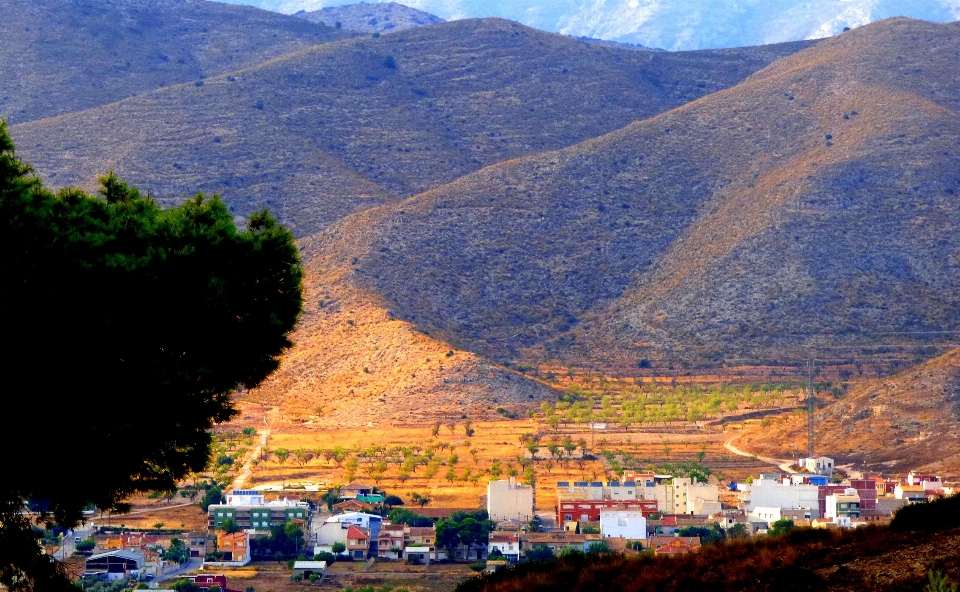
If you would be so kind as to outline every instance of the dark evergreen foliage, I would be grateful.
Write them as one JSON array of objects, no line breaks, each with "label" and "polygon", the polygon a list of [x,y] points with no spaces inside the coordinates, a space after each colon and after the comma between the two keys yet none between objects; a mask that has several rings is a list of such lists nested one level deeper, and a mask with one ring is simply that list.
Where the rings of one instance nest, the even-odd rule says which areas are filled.
[{"label": "dark evergreen foliage", "polygon": [[[0,360],[4,381],[5,418],[40,424],[71,437],[26,438],[17,430],[4,430],[0,439],[4,449],[0,498],[0,583],[13,589],[52,588],[42,580],[56,577],[57,565],[39,555],[26,518],[18,515],[24,499],[41,500],[48,520],[68,526],[78,523],[85,505],[124,510],[123,496],[142,490],[173,490],[177,481],[208,464],[210,438],[207,429],[235,414],[229,395],[241,387],[254,387],[278,366],[278,356],[292,344],[287,337],[300,315],[302,270],[293,237],[264,211],[252,216],[245,231],[239,232],[222,200],[200,194],[178,207],[166,210],[110,174],[102,178],[99,197],[70,188],[53,195],[16,155],[4,122],[0,121],[0,313],[3,319],[4,352]],[[81,451],[67,444],[81,435],[85,444]]]}]

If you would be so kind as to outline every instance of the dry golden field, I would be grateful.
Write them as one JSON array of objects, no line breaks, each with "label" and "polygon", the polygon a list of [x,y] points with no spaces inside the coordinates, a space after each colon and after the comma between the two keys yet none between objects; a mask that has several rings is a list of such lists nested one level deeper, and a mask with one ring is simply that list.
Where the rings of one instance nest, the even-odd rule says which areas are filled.
[{"label": "dry golden field", "polygon": [[[370,483],[401,497],[409,505],[412,492],[429,496],[431,508],[473,508],[482,506],[487,481],[512,475],[521,481],[529,481],[531,470],[537,486],[537,507],[541,510],[553,509],[556,481],[617,480],[617,474],[608,454],[625,468],[669,470],[665,465],[701,462],[725,481],[744,478],[767,467],[763,462],[736,456],[722,447],[744,424],[734,424],[727,430],[721,427],[696,428],[692,425],[651,428],[633,427],[627,430],[612,424],[591,432],[586,425],[550,426],[543,417],[495,421],[450,421],[423,427],[378,425],[366,427],[333,428],[290,423],[279,420],[269,426],[268,444],[256,463],[244,487],[284,486],[286,495],[303,487],[318,486],[323,491],[332,486],[355,481]],[[531,461],[530,438],[536,437],[536,461]]]}]

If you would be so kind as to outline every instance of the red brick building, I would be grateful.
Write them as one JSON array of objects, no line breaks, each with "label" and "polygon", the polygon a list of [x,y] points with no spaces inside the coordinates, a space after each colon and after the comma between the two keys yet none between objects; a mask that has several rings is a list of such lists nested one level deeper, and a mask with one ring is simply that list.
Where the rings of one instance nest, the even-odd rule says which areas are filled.
[{"label": "red brick building", "polygon": [[876,512],[877,491],[875,479],[855,479],[850,481],[850,485],[827,485],[819,486],[818,491],[818,499],[820,516],[824,516],[826,511],[826,497],[831,494],[842,493],[847,489],[851,488],[856,490],[860,498],[860,508],[861,512],[865,512],[872,513]]},{"label": "red brick building", "polygon": [[557,523],[561,524],[565,521],[596,522],[600,520],[600,514],[602,510],[631,510],[640,511],[645,518],[658,511],[658,504],[656,500],[574,500],[564,499],[557,505]]}]

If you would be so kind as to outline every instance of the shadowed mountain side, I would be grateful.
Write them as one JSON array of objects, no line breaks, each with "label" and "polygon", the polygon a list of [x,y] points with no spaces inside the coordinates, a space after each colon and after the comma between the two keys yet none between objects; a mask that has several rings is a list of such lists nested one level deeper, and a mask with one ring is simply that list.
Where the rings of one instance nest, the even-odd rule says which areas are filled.
[{"label": "shadowed mountain side", "polygon": [[[805,59],[787,59],[745,83],[753,96],[711,114],[715,122],[736,112],[737,128],[724,142],[725,149],[748,156],[749,166],[740,168],[737,180],[715,194],[705,213],[637,285],[606,312],[606,335],[616,335],[618,340],[675,342],[678,349],[693,345],[720,353],[724,342],[737,341],[743,353],[759,355],[787,344],[809,347],[880,343],[884,333],[956,330],[960,321],[960,242],[955,231],[960,219],[960,136],[959,27],[898,20],[868,27],[809,51]],[[759,93],[768,107],[781,103],[791,115],[771,121],[769,110],[756,108]],[[703,126],[711,116],[702,112],[697,125]]]},{"label": "shadowed mountain side", "polygon": [[[960,479],[960,350],[953,350],[946,354],[891,377],[867,381],[856,386],[840,400],[832,401],[816,412],[816,453],[838,458],[838,465],[849,462],[864,463],[871,470],[896,472],[917,469],[929,470],[952,480]],[[739,439],[738,446],[753,452],[790,459],[799,450],[805,452],[807,443],[806,414],[798,413],[791,416],[780,424]]]},{"label": "shadowed mountain side", "polygon": [[294,16],[329,26],[336,26],[338,22],[342,28],[365,33],[401,31],[417,27],[442,23],[444,20],[431,14],[393,2],[373,3],[364,3],[360,3],[326,8],[307,12],[303,11],[297,12]]},{"label": "shadowed mountain side", "polygon": [[[898,19],[872,25],[825,42],[792,58],[795,66],[772,76],[763,73],[739,86],[567,149],[502,163],[416,197],[344,221],[337,230],[365,245],[352,266],[359,286],[383,296],[397,315],[460,347],[502,360],[520,357],[587,360],[671,356],[673,346],[686,348],[694,361],[719,362],[718,355],[790,354],[816,343],[817,336],[843,331],[847,341],[864,339],[870,332],[960,328],[960,249],[958,191],[960,187],[960,117],[936,101],[957,78],[958,27]],[[891,64],[872,62],[877,44],[898,58],[900,73],[878,75]],[[915,76],[920,62],[927,74]]]},{"label": "shadowed mountain side", "polygon": [[327,44],[232,74],[155,92],[88,111],[12,127],[11,132],[23,154],[52,186],[89,185],[111,165],[119,176],[162,199],[180,198],[193,191],[219,192],[240,218],[267,205],[300,236],[306,236],[351,212],[430,189],[498,161],[573,144],[667,110],[740,81],[777,58],[800,49],[804,44],[680,54],[650,53],[604,48],[499,20],[474,20],[441,24],[383,36]]},{"label": "shadowed mountain side", "polygon": [[8,0],[3,3],[3,17],[0,21],[0,114],[14,124],[111,103],[156,88],[196,80],[253,65],[305,47],[350,36],[350,33],[259,9],[198,0]]},{"label": "shadowed mountain side", "polygon": [[[501,419],[497,407],[518,413],[527,408],[537,408],[543,400],[555,401],[557,393],[548,387],[425,334],[408,322],[396,319],[381,299],[354,287],[342,265],[332,265],[329,257],[320,255],[308,262],[304,316],[293,338],[296,345],[284,358],[281,367],[262,386],[246,395],[250,399],[283,406],[285,415],[307,419],[321,425],[354,426],[385,422],[420,425],[442,418]],[[348,251],[353,242],[349,237],[333,233],[329,237]],[[311,238],[304,243],[305,253],[315,254]]]}]

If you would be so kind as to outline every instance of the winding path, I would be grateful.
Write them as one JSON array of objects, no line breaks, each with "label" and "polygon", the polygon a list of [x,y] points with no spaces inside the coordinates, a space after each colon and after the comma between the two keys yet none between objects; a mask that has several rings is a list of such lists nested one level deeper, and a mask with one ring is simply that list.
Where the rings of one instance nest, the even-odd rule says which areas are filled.
[{"label": "winding path", "polygon": [[785,472],[790,473],[794,472],[790,467],[794,464],[794,460],[778,459],[749,453],[734,446],[733,442],[743,434],[738,434],[723,443],[725,449],[737,455],[745,457],[754,458],[766,463],[776,466]]}]

